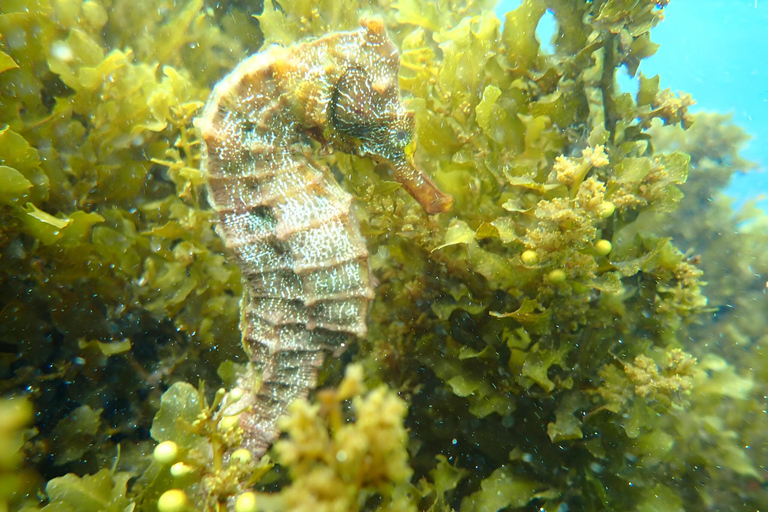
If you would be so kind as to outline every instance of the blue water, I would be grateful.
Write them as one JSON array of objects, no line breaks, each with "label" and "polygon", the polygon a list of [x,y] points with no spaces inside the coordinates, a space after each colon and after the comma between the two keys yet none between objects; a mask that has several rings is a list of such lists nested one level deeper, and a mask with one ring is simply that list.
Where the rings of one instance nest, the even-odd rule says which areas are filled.
[{"label": "blue water", "polygon": [[[751,135],[752,139],[742,153],[743,157],[758,164],[758,170],[736,175],[725,192],[734,198],[737,207],[753,199],[768,212],[768,109],[768,0],[672,0],[665,10],[665,20],[652,30],[651,39],[661,45],[656,54],[642,63],[639,69],[647,76],[661,75],[660,87],[689,92],[698,103],[690,111],[714,111],[733,114],[733,121]],[[555,29],[555,21],[551,15],[546,15],[540,23],[537,33],[546,48]],[[520,0],[503,0],[496,10],[500,16],[521,4]],[[635,92],[637,85],[628,77],[624,76],[619,79],[623,89]]]}]

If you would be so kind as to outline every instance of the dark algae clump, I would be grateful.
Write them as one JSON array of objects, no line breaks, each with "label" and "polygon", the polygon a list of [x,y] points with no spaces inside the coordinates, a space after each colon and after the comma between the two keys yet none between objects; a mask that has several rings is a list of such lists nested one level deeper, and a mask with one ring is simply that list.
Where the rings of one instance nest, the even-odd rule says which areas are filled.
[{"label": "dark algae clump", "polygon": [[[665,0],[527,0],[500,21],[492,12],[493,2],[431,0],[231,2],[123,0],[7,0],[0,5],[0,511],[458,511],[752,511],[767,505],[768,420],[764,398],[768,393],[768,216],[748,206],[735,212],[721,192],[732,174],[755,167],[738,156],[747,136],[724,115],[688,112],[692,97],[659,88],[659,78],[638,73],[639,62],[655,53],[652,28],[664,17]],[[192,125],[214,85],[246,57],[274,44],[288,45],[359,27],[360,17],[379,16],[400,54],[399,87],[415,122],[414,141],[404,150],[454,202],[452,211],[428,216],[385,167],[361,157],[336,153],[316,157],[351,195],[376,284],[366,336],[321,368],[319,388],[276,423],[283,435],[259,461],[240,447],[244,433],[226,407],[243,392],[236,383],[249,369],[240,334],[241,273],[216,232],[200,166],[200,141]],[[552,54],[540,47],[535,28],[548,10],[557,22]],[[621,69],[638,76],[638,92],[623,91],[615,79]]]}]

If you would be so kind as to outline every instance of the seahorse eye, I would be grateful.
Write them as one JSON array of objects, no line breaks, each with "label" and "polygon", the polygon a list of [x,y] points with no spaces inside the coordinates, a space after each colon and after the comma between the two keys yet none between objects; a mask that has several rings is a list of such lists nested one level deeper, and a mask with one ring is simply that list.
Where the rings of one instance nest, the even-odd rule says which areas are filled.
[{"label": "seahorse eye", "polygon": [[402,128],[398,128],[394,133],[394,145],[401,148],[406,146],[410,143],[411,139],[411,133]]}]

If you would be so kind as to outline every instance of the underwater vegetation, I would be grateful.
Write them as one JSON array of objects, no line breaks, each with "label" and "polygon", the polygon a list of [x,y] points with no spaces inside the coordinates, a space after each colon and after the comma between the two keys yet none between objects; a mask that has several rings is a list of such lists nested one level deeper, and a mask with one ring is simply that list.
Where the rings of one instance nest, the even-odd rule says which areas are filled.
[{"label": "underwater vegetation", "polygon": [[[720,192],[732,174],[754,168],[738,154],[747,137],[726,115],[687,112],[694,98],[659,88],[659,78],[638,74],[639,62],[655,53],[651,30],[663,17],[666,0],[527,0],[499,21],[489,1],[428,0],[231,2],[122,0],[6,0],[0,14],[0,511],[260,510],[601,511],[756,510],[767,504],[768,419],[765,398],[768,393],[768,217],[748,207],[736,213]],[[260,461],[235,450],[244,434],[218,407],[246,369],[238,325],[242,276],[212,228],[216,216],[205,198],[198,140],[192,125],[213,85],[247,56],[272,43],[285,45],[358,26],[360,16],[379,15],[401,54],[400,89],[415,120],[415,160],[455,202],[452,211],[429,217],[383,168],[354,156],[335,154],[322,158],[354,201],[377,283],[365,338],[322,368],[320,389],[278,422],[283,435]],[[551,54],[541,49],[534,30],[547,10],[558,22]],[[615,76],[621,69],[638,76],[638,91],[621,91]]]}]

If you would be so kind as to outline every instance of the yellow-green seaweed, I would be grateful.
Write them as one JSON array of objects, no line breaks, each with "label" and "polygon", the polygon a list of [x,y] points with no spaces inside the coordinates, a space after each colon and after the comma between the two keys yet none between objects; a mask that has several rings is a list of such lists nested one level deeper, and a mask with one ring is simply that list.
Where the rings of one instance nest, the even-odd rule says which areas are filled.
[{"label": "yellow-green seaweed", "polygon": [[[747,136],[724,115],[688,112],[692,97],[659,88],[660,78],[640,75],[637,95],[621,90],[615,78],[620,67],[635,75],[642,60],[656,52],[652,29],[663,17],[666,0],[527,0],[500,21],[487,1],[360,1],[300,0],[206,3],[201,0],[8,0],[0,12],[0,391],[24,410],[0,417],[0,441],[11,444],[0,464],[0,506],[10,510],[153,510],[168,490],[181,490],[196,510],[237,509],[276,510],[565,510],[755,510],[768,501],[765,484],[768,319],[766,215],[749,207],[735,212],[721,192],[731,175],[755,167],[738,156]],[[365,341],[321,370],[323,388],[282,422],[286,435],[261,462],[223,456],[241,434],[234,422],[218,415],[219,386],[231,388],[243,362],[238,331],[240,276],[212,227],[192,122],[215,82],[265,42],[285,44],[357,26],[360,15],[379,14],[401,51],[400,86],[416,119],[416,160],[455,201],[454,211],[429,218],[381,168],[350,155],[329,155],[324,161],[353,195],[378,285]],[[535,28],[548,10],[558,23],[551,54],[541,49]],[[163,440],[177,443],[179,460],[169,467],[152,458],[155,445]],[[339,460],[340,446],[366,446],[357,458]],[[386,453],[394,466],[365,465]],[[358,364],[344,380],[341,371],[348,361]]]}]

